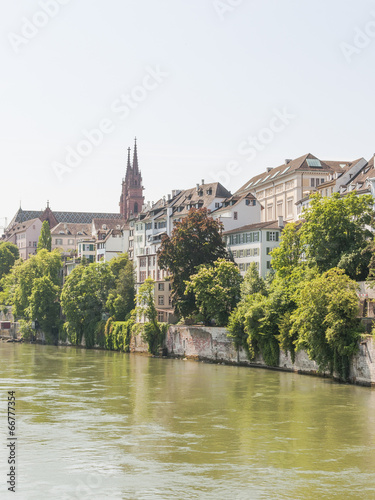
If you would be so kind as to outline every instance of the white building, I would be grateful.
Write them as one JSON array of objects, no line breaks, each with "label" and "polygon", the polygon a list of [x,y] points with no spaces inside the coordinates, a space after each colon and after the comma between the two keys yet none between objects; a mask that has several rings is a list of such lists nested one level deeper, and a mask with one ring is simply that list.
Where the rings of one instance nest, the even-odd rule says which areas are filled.
[{"label": "white building", "polygon": [[259,271],[260,276],[264,277],[271,271],[271,259],[270,252],[275,248],[279,246],[280,236],[284,226],[283,222],[280,217],[280,221],[265,222],[248,225],[232,230],[223,233],[224,240],[229,251],[232,253],[234,260],[239,267],[242,277],[250,266],[251,263],[255,263]]},{"label": "white building", "polygon": [[262,206],[251,193],[246,193],[242,195],[234,195],[224,200],[221,207],[215,210],[211,214],[213,218],[222,222],[225,232],[242,226],[256,223],[261,221],[261,214]]}]

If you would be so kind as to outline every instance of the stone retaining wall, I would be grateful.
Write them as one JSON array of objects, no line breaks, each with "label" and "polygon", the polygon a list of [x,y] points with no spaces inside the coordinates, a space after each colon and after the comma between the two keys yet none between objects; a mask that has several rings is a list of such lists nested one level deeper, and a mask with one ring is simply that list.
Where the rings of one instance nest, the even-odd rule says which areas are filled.
[{"label": "stone retaining wall", "polygon": [[[237,350],[232,341],[227,335],[228,331],[224,328],[218,328],[199,326],[171,326],[167,332],[166,347],[170,356],[190,358],[215,362],[222,362],[250,366],[255,366],[268,368],[261,356],[250,362],[247,357],[246,352],[241,348]],[[375,386],[375,347],[373,339],[369,336],[363,339],[359,347],[359,351],[353,360],[350,372],[350,381],[355,384],[371,386]],[[281,352],[278,369],[312,375],[329,376],[328,372],[319,374],[317,364],[309,359],[305,351],[296,352],[295,362],[293,363],[289,354]]]}]

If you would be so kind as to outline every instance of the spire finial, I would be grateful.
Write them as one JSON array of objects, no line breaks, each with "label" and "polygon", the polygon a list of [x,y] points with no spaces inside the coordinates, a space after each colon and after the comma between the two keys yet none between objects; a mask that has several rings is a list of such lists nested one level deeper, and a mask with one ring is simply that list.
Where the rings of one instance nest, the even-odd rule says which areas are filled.
[{"label": "spire finial", "polygon": [[137,146],[137,140],[135,136],[134,152],[133,157],[133,169],[135,173],[138,173],[138,163]]}]

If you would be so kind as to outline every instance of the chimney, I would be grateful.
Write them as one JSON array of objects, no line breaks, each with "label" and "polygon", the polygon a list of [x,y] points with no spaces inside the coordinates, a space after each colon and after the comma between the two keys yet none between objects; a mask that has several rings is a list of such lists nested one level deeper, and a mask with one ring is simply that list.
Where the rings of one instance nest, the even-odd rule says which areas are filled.
[{"label": "chimney", "polygon": [[199,188],[199,184],[196,184],[196,189],[198,192]]},{"label": "chimney", "polygon": [[267,167],[266,170],[268,172],[269,172],[274,168],[272,167]]},{"label": "chimney", "polygon": [[171,199],[171,194],[168,194],[168,201],[172,200]]},{"label": "chimney", "polygon": [[293,159],[285,159],[285,165],[288,165],[292,160]]},{"label": "chimney", "polygon": [[201,182],[202,185],[204,185],[204,179],[202,179]]},{"label": "chimney", "polygon": [[284,227],[284,223],[283,216],[278,216],[278,224],[279,228],[283,229]]}]

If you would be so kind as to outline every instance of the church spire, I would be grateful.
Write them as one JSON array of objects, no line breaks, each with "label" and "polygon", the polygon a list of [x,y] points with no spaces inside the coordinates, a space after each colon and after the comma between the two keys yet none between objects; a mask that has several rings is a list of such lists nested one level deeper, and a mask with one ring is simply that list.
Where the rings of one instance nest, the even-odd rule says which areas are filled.
[{"label": "church spire", "polygon": [[126,173],[126,177],[128,176],[130,172],[132,167],[131,168],[130,153],[131,149],[132,148],[128,147],[128,155],[127,162]]},{"label": "church spire", "polygon": [[137,146],[137,140],[135,136],[134,154],[133,155],[133,169],[135,174],[138,174],[138,163]]}]

